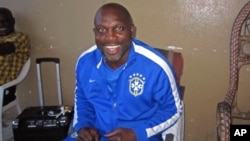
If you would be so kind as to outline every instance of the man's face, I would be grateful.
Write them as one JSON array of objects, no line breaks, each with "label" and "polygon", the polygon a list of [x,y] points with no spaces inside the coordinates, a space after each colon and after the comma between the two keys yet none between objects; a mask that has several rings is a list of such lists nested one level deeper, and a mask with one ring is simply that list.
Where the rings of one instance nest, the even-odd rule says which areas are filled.
[{"label": "man's face", "polygon": [[9,17],[5,15],[0,13],[0,36],[5,36],[11,33],[12,31],[13,33],[14,27],[13,19],[10,19],[13,17]]},{"label": "man's face", "polygon": [[118,10],[119,11],[112,9],[104,9],[96,15],[95,22],[94,32],[95,34],[95,40],[98,47],[103,53],[105,57],[106,62],[110,65],[111,64],[116,64],[119,66],[126,62],[131,44],[134,30],[134,26],[129,22],[128,16],[124,16],[124,14]]}]

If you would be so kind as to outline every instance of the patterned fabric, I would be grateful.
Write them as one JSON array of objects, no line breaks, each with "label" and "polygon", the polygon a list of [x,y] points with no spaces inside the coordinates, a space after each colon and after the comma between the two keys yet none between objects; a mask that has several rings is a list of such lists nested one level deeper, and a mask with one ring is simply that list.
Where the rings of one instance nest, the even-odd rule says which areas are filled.
[{"label": "patterned fabric", "polygon": [[[4,84],[13,80],[19,75],[21,69],[24,64],[28,59],[30,54],[30,48],[29,41],[27,35],[24,34],[19,32],[16,32],[9,35],[0,37],[0,81],[0,85]],[[6,46],[9,46],[10,49],[6,48]],[[14,46],[14,50],[13,48]]]}]

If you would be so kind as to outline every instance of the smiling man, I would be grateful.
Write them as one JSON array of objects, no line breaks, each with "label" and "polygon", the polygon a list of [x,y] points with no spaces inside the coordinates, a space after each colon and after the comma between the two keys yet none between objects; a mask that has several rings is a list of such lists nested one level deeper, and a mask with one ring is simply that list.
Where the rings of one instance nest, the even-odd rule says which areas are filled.
[{"label": "smiling man", "polygon": [[[28,36],[23,33],[20,32],[16,32],[14,28],[15,24],[15,19],[12,14],[12,13],[9,9],[2,7],[0,7],[0,85],[2,85],[15,79],[16,79],[19,74],[21,69],[24,64],[28,59],[30,55],[30,47],[29,43]],[[14,95],[16,90],[16,86],[12,86],[14,87],[7,88],[4,92],[4,96],[3,105],[5,105],[9,103],[17,97]]]},{"label": "smiling man", "polygon": [[75,109],[73,125],[74,129],[77,133],[77,141],[163,141],[161,133],[167,130],[177,121],[182,113],[182,108],[178,86],[173,69],[168,60],[158,52],[148,45],[134,38],[136,28],[130,14],[124,6],[114,3],[108,3],[99,8],[94,19],[94,30],[96,44],[81,54],[76,65]]}]

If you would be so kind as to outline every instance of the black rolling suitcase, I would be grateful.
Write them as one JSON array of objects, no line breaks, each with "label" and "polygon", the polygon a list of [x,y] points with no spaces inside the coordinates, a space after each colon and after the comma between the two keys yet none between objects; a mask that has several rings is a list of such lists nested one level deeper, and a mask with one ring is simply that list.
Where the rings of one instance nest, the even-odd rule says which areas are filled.
[{"label": "black rolling suitcase", "polygon": [[[73,117],[73,106],[63,105],[62,102],[61,86],[60,73],[60,68],[59,66],[60,62],[59,58],[37,58],[36,61],[37,70],[38,84],[40,106],[30,107],[26,108],[12,123],[14,138],[15,141],[61,141],[67,137],[69,128]],[[40,67],[42,62],[54,62],[56,65],[56,73],[58,97],[58,105],[48,106],[44,106],[44,97],[43,93],[41,76]]]}]

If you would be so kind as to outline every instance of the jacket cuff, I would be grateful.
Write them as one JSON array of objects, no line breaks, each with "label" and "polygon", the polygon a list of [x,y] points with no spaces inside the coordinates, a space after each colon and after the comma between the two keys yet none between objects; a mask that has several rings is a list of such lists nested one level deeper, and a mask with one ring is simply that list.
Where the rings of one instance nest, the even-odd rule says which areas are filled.
[{"label": "jacket cuff", "polygon": [[140,125],[142,126],[138,126],[132,129],[135,133],[137,138],[137,141],[144,141],[148,140],[147,134],[146,131],[146,126],[144,125]]}]

